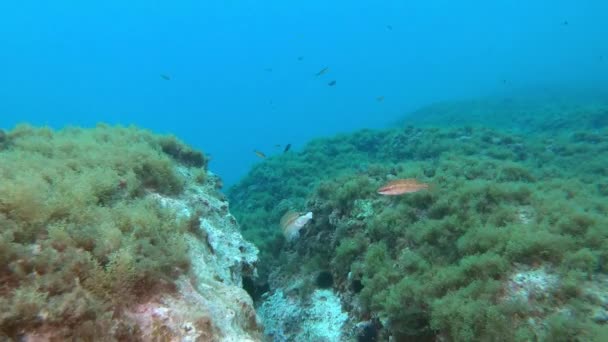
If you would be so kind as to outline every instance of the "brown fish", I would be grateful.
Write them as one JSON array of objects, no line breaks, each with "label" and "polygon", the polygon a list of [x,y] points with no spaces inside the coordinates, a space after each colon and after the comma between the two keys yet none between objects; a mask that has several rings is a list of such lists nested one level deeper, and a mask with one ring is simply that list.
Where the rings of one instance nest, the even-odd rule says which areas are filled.
[{"label": "brown fish", "polygon": [[263,159],[267,157],[266,156],[263,152],[256,150],[254,150],[254,152],[258,157]]},{"label": "brown fish", "polygon": [[295,221],[302,213],[289,210],[291,211],[287,211],[281,218],[280,221],[280,225],[283,230],[284,230],[290,225],[294,223]]},{"label": "brown fish", "polygon": [[400,179],[389,182],[379,189],[377,191],[378,194],[385,195],[399,195],[407,193],[412,193],[427,189],[428,189],[428,184],[419,182],[415,179]]},{"label": "brown fish", "polygon": [[292,211],[290,210],[284,214],[280,221],[280,225],[284,235],[288,241],[293,240],[299,236],[299,231],[311,220],[313,216],[312,212],[304,213]]}]

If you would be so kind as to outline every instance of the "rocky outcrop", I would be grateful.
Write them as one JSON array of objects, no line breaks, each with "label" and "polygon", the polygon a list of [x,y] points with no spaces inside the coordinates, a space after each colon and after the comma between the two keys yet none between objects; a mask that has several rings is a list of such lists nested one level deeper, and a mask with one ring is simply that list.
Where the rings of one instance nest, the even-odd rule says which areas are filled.
[{"label": "rocky outcrop", "polygon": [[[259,326],[251,297],[242,288],[242,275],[254,277],[258,251],[256,247],[241,237],[235,218],[229,213],[227,200],[220,196],[214,189],[219,179],[211,174],[210,180],[204,186],[192,185],[187,188],[182,196],[176,198],[164,197],[157,194],[150,195],[164,206],[172,208],[180,216],[191,221],[193,233],[188,239],[191,272],[189,276],[184,275],[175,280],[177,291],[157,294],[149,299],[130,308],[127,313],[137,324],[144,340],[155,338],[179,341],[260,341]],[[187,169],[180,170],[186,179],[192,178]]]},{"label": "rocky outcrop", "polygon": [[260,328],[251,298],[243,288],[243,278],[255,279],[258,250],[241,236],[235,219],[229,211],[228,203],[220,191],[222,181],[207,169],[207,157],[172,136],[159,136],[135,127],[124,128],[100,125],[93,129],[68,128],[59,131],[22,125],[10,131],[0,131],[0,309],[0,341],[260,341]]}]

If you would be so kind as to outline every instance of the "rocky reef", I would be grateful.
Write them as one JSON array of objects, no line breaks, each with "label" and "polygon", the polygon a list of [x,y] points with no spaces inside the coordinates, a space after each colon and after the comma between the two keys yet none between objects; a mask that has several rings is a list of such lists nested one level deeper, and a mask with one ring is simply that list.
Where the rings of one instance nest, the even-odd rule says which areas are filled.
[{"label": "rocky reef", "polygon": [[172,136],[159,136],[136,128],[113,127],[101,125],[93,129],[68,128],[57,131],[23,125],[0,133],[0,281],[0,339],[12,341],[60,341],[259,341],[261,334],[252,300],[242,287],[243,277],[255,278],[258,249],[241,237],[235,218],[230,214],[227,200],[218,190],[222,181],[207,170],[207,158]]},{"label": "rocky reef", "polygon": [[[230,190],[229,197],[245,237],[261,247],[260,279],[255,285],[260,295],[255,297],[267,336],[276,341],[303,340],[336,341],[599,341],[608,339],[606,320],[606,269],[603,262],[608,256],[608,194],[606,180],[608,173],[608,121],[604,120],[608,107],[578,107],[580,126],[572,119],[561,129],[546,130],[541,121],[534,121],[536,111],[518,106],[516,124],[501,129],[500,122],[510,121],[502,115],[494,125],[469,119],[469,124],[406,126],[383,130],[366,130],[313,141],[299,151],[269,158],[252,169],[248,176]],[[296,241],[285,240],[278,225],[282,215],[289,210],[314,212],[314,220],[302,229]],[[390,180],[413,178],[430,185],[428,190],[397,196],[383,196],[376,191]],[[562,118],[575,107],[545,106],[544,118]],[[432,109],[440,119],[450,107],[446,104]],[[314,314],[319,306],[327,315],[319,321]],[[466,113],[464,104],[457,104],[458,112]],[[324,335],[315,332],[332,331]]]},{"label": "rocky reef", "polygon": [[540,133],[540,134],[572,132],[578,130],[593,130],[608,125],[608,94],[596,91],[580,90],[569,90],[532,89],[527,93],[507,94],[499,97],[493,96],[456,101],[447,101],[429,105],[407,114],[399,123],[414,125],[418,127],[449,127],[471,125],[515,132],[522,134]]}]

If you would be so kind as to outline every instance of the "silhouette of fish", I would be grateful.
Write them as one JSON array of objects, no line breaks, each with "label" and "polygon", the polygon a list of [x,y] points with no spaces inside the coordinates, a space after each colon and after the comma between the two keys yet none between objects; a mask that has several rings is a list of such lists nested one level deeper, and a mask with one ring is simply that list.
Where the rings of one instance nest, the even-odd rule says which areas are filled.
[{"label": "silhouette of fish", "polygon": [[285,153],[289,151],[291,147],[291,144],[287,144],[284,149],[283,153]]},{"label": "silhouette of fish", "polygon": [[321,76],[329,71],[329,67],[324,67],[324,68],[320,70],[320,71],[316,73],[316,76]]},{"label": "silhouette of fish", "polygon": [[169,76],[165,74],[160,74],[160,77],[165,80],[167,81],[171,80],[170,76]]},{"label": "silhouette of fish", "polygon": [[336,84],[336,80],[331,80],[333,81],[328,82],[328,86],[335,86]]}]

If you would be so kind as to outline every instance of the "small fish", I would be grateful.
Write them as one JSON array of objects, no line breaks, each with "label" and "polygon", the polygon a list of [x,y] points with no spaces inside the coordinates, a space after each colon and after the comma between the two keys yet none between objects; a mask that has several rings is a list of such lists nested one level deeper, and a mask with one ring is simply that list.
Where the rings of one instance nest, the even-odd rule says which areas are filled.
[{"label": "small fish", "polygon": [[165,80],[167,81],[171,80],[170,76],[169,76],[165,74],[160,74],[160,77]]},{"label": "small fish", "polygon": [[393,30],[393,29],[392,25],[386,25],[386,28],[389,30]]},{"label": "small fish", "polygon": [[329,67],[326,67],[320,70],[320,71],[316,73],[316,76],[321,76],[323,75],[329,71]]},{"label": "small fish", "polygon": [[377,193],[383,195],[398,195],[417,192],[423,190],[428,189],[428,184],[419,182],[415,179],[400,179],[389,182],[376,191]]},{"label": "small fish", "polygon": [[379,96],[375,99],[379,102],[382,102],[384,100],[384,96]]},{"label": "small fish", "polygon": [[280,221],[280,225],[282,229],[284,235],[287,240],[291,241],[295,239],[299,236],[299,232],[313,217],[312,211],[305,214],[293,211],[290,210],[284,214]]},{"label": "small fish", "polygon": [[327,83],[329,84],[326,85],[331,86],[335,86],[337,82],[335,81],[337,80],[333,80]]},{"label": "small fish", "polygon": [[267,157],[266,156],[263,152],[256,150],[254,150],[254,152],[258,157],[263,159]]},{"label": "small fish", "polygon": [[570,23],[566,20],[562,22],[563,27],[564,26],[568,26],[569,24]]},{"label": "small fish", "polygon": [[301,61],[305,58],[303,56],[299,56],[297,59],[299,61]]},{"label": "small fish", "polygon": [[284,149],[283,153],[285,153],[289,151],[291,147],[291,144],[287,144]]}]

